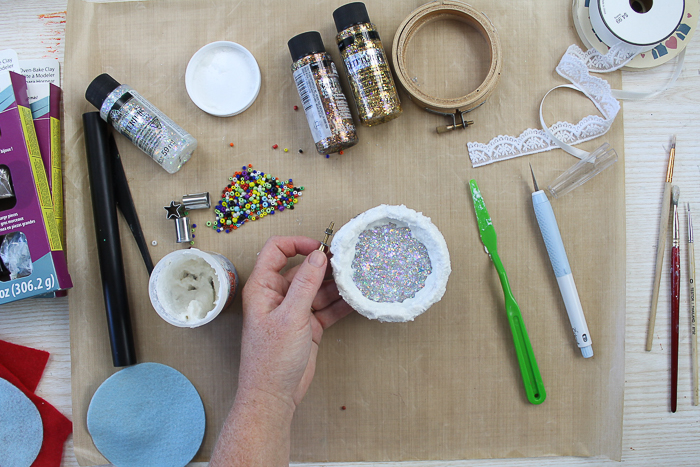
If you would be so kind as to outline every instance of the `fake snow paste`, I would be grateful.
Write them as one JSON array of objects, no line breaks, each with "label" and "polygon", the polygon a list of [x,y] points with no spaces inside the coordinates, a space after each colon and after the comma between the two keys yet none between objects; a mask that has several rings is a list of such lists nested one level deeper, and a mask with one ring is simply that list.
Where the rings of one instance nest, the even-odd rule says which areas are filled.
[{"label": "fake snow paste", "polygon": [[218,280],[215,271],[207,261],[199,257],[188,257],[180,262],[172,265],[162,272],[163,276],[158,282],[157,292],[163,303],[165,309],[175,318],[185,322],[198,321],[205,318],[208,312],[214,309],[218,293]]}]

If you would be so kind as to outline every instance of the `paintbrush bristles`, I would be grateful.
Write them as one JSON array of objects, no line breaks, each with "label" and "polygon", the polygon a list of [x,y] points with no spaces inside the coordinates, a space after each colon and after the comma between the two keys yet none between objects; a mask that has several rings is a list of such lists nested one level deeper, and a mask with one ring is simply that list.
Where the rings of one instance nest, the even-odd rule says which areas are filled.
[{"label": "paintbrush bristles", "polygon": [[680,193],[680,189],[677,185],[673,185],[672,188],[672,206],[677,207],[678,205]]},{"label": "paintbrush bristles", "polygon": [[676,135],[673,135],[671,147],[669,156],[669,160],[667,169],[666,182],[671,184],[673,175],[674,167],[675,154],[676,142]]},{"label": "paintbrush bristles", "polygon": [[687,206],[688,230],[688,242],[690,243],[694,243],[693,226],[692,222],[692,218],[690,205],[688,202]]}]

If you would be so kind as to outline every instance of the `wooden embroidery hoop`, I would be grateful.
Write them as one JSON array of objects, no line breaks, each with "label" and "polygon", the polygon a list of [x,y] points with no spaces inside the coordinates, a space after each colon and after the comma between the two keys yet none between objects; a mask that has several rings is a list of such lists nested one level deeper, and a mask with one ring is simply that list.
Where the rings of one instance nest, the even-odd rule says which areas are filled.
[{"label": "wooden embroidery hoop", "polygon": [[[429,112],[437,113],[452,118],[453,124],[436,128],[439,134],[458,128],[465,128],[474,122],[465,120],[464,115],[482,105],[494,91],[500,78],[503,60],[500,39],[496,29],[487,16],[465,3],[452,0],[441,0],[423,5],[412,12],[399,26],[392,45],[392,61],[397,79],[408,93],[412,100]],[[463,96],[455,98],[442,98],[430,96],[422,91],[410,77],[407,68],[406,52],[410,42],[419,30],[430,23],[447,19],[455,19],[463,22],[477,30],[484,38],[489,46],[491,63],[486,78],[476,89]]]}]

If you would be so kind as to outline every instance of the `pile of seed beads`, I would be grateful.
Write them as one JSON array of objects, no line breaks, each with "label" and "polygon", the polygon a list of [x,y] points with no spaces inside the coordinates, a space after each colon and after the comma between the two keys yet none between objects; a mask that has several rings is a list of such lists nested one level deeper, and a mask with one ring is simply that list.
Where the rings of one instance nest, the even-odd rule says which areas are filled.
[{"label": "pile of seed beads", "polygon": [[239,228],[247,222],[251,222],[287,209],[293,209],[305,187],[294,187],[292,179],[284,181],[263,172],[253,169],[252,164],[248,164],[229,178],[230,183],[223,191],[221,197],[214,210],[216,217],[215,222],[207,222],[208,225],[218,232],[224,232],[228,233]]}]

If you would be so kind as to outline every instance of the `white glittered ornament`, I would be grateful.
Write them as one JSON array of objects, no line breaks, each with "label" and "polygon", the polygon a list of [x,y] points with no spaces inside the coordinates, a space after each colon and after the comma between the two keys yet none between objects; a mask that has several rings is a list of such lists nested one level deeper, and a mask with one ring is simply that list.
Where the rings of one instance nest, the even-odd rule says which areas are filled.
[{"label": "white glittered ornament", "polygon": [[[341,296],[354,309],[368,318],[386,322],[402,322],[411,321],[441,299],[445,292],[451,269],[448,249],[443,236],[429,218],[405,206],[380,205],[365,212],[352,219],[335,234],[331,246],[333,274]],[[392,224],[399,228],[409,228],[412,237],[424,246],[430,260],[430,272],[425,279],[424,285],[408,298],[396,302],[372,300],[363,294],[353,278],[353,261],[356,256],[356,247],[362,233],[388,224]]]}]

